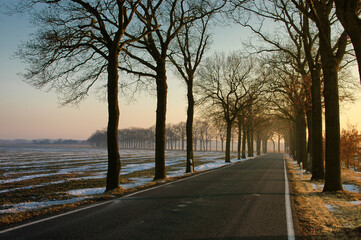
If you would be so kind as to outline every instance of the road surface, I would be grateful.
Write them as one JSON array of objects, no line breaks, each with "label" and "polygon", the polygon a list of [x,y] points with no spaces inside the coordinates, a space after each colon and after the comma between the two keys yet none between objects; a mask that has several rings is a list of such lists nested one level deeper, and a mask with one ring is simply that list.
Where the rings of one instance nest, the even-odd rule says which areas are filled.
[{"label": "road surface", "polygon": [[135,194],[110,201],[106,203],[40,222],[0,233],[0,239],[125,239],[155,239],[159,240],[194,239],[293,239],[293,234],[290,230],[290,220],[292,220],[292,214],[286,217],[287,202],[285,198],[288,194],[285,190],[285,182],[284,163],[282,154],[268,154],[206,173],[201,174]]}]

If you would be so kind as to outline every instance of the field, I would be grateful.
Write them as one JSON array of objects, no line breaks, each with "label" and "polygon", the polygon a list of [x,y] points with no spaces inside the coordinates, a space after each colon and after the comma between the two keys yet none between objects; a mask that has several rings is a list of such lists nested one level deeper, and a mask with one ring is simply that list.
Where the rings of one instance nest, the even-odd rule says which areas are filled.
[{"label": "field", "polygon": [[[76,206],[110,197],[109,193],[104,195],[107,166],[107,154],[105,149],[93,148],[88,146],[34,145],[21,146],[11,145],[0,145],[0,228],[4,228],[9,224],[27,220],[32,218],[62,211]],[[149,185],[158,184],[153,181],[154,167],[154,151],[144,150],[121,150],[121,189],[119,194]],[[201,171],[225,165],[223,152],[195,152],[195,171]],[[178,151],[168,151],[166,155],[166,161],[167,177],[184,176],[185,170],[186,152]]]}]

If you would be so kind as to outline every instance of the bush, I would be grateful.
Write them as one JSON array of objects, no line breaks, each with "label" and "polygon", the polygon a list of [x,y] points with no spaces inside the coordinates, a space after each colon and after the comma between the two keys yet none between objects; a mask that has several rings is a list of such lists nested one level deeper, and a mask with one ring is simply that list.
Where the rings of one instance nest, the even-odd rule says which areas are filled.
[{"label": "bush", "polygon": [[341,161],[344,168],[352,168],[358,171],[360,171],[361,170],[360,166],[361,156],[361,132],[359,132],[356,128],[356,126],[350,126],[347,130],[343,129],[342,128],[340,143],[340,147]]}]

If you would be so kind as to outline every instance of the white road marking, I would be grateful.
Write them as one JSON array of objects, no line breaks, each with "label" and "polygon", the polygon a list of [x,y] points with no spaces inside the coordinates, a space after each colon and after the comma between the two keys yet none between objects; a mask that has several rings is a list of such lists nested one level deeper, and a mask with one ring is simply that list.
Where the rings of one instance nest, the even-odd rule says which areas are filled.
[{"label": "white road marking", "polygon": [[295,236],[294,229],[292,214],[290,197],[289,186],[287,174],[286,162],[284,157],[283,155],[284,166],[285,184],[285,200],[286,214],[287,230],[288,236],[288,240],[295,240]]}]

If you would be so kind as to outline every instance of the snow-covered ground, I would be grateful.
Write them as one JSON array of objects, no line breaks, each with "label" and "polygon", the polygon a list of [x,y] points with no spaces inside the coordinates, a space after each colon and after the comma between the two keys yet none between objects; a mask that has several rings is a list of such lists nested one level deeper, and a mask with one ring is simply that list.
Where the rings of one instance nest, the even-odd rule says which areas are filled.
[{"label": "snow-covered ground", "polygon": [[71,199],[63,200],[52,200],[40,202],[27,202],[16,204],[8,204],[2,205],[0,210],[0,214],[13,213],[23,212],[26,211],[35,210],[52,206],[59,205],[75,203],[86,199],[86,197],[76,197]]},{"label": "snow-covered ground", "polygon": [[[101,149],[85,147],[51,146],[27,146],[23,147],[15,146],[0,146],[0,195],[16,191],[42,187],[52,185],[61,184],[71,181],[105,178],[107,169],[107,154],[105,149]],[[11,203],[0,205],[0,214],[12,213],[32,210],[57,205],[73,203],[91,198],[103,193],[106,189],[97,187],[95,188],[73,189],[61,194],[69,196],[67,200],[30,201],[14,204]],[[122,166],[121,173],[122,176],[136,172],[146,170],[150,170],[154,168],[154,151],[146,150],[120,150]],[[229,164],[224,162],[224,152],[195,152],[194,156],[196,164],[195,171],[201,171],[216,168]],[[166,153],[166,166],[171,166],[171,170],[166,174],[169,176],[180,176],[185,174],[185,152],[179,151],[170,151]],[[127,183],[121,184],[121,188],[128,189],[147,184],[152,181],[152,178],[146,177],[144,178],[129,178]],[[64,177],[60,180],[33,184],[30,180],[42,180],[52,177]],[[239,161],[234,158],[231,163]]]}]

